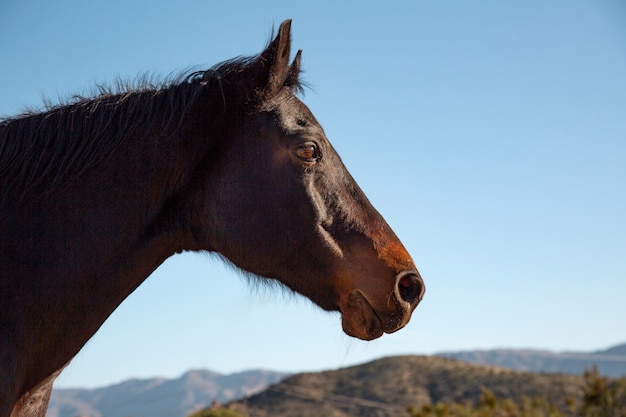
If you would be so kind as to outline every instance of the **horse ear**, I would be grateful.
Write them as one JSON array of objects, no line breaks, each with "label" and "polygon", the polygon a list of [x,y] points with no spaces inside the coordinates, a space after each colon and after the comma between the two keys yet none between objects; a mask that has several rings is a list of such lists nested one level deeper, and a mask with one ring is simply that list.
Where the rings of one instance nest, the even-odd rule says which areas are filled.
[{"label": "horse ear", "polygon": [[285,20],[280,26],[276,37],[260,55],[260,63],[267,75],[265,86],[262,87],[264,94],[270,96],[280,90],[287,80],[290,73],[289,61],[290,53],[290,46],[291,42],[290,35],[291,20]]},{"label": "horse ear", "polygon": [[300,72],[301,60],[301,56],[302,50],[298,50],[298,51],[292,63],[289,68],[287,78],[283,85],[285,85],[296,89],[300,88],[299,76]]}]

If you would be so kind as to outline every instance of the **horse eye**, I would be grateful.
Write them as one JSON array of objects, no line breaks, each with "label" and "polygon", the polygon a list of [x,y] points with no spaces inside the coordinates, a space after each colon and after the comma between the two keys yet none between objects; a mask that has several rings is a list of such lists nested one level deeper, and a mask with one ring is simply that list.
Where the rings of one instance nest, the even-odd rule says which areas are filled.
[{"label": "horse eye", "polygon": [[312,143],[307,143],[298,147],[295,152],[296,152],[297,157],[306,162],[314,162],[318,160],[320,156],[316,145]]}]

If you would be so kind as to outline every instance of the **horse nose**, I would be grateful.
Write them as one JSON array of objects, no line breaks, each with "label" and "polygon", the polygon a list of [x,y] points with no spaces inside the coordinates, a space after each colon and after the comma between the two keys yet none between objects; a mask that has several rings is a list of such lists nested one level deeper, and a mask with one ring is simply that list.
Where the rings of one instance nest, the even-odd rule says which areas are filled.
[{"label": "horse nose", "polygon": [[422,299],[425,292],[425,284],[417,271],[406,271],[399,274],[396,279],[396,296],[401,300],[407,302],[410,306],[410,310],[412,311]]}]

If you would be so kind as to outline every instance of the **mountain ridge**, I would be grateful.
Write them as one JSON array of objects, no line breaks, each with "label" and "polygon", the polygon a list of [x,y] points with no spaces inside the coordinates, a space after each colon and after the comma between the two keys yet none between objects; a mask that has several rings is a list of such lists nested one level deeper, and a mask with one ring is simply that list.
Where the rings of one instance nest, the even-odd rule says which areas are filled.
[{"label": "mountain ridge", "polygon": [[579,375],[596,365],[600,374],[614,378],[626,376],[626,344],[620,344],[607,349],[588,352],[577,352],[573,351],[557,352],[534,349],[501,349],[475,350],[451,352],[443,352],[436,354],[439,356],[457,359],[468,363],[498,366],[523,371],[545,373],[566,373]]},{"label": "mountain ridge", "polygon": [[602,354],[617,355],[626,356],[626,343],[610,347],[607,349],[602,350],[593,352],[593,353]]},{"label": "mountain ridge", "polygon": [[162,378],[132,379],[108,386],[92,389],[69,388],[53,390],[46,417],[117,417],[140,416],[163,417],[183,417],[196,410],[205,407],[215,401],[225,402],[254,394],[279,381],[290,374],[264,370],[252,370],[229,374],[222,374],[208,370],[189,370],[178,378],[170,379]]},{"label": "mountain ridge", "polygon": [[568,416],[573,415],[568,410],[568,400],[580,397],[583,384],[583,376],[562,374],[542,374],[523,372],[492,366],[470,364],[458,360],[434,356],[403,356],[387,357],[363,364],[337,370],[293,375],[255,395],[230,403],[226,407],[251,417],[348,417],[352,416],[369,417],[396,417],[404,415],[408,407],[419,407],[440,402],[477,403],[483,392],[487,389],[499,398],[511,399],[519,402],[532,398],[544,398]]},{"label": "mountain ridge", "polygon": [[[316,392],[320,395],[330,395],[335,401],[354,402],[347,392],[327,392],[321,386],[314,392],[308,387],[291,386],[279,383],[285,378],[318,373],[292,374],[262,370],[253,370],[229,374],[221,374],[213,371],[196,369],[186,372],[178,378],[171,379],[163,378],[131,379],[104,387],[92,389],[68,388],[54,389],[46,417],[127,417],[131,416],[170,417],[183,417],[216,401],[225,403],[262,393],[270,387],[269,392],[278,398],[282,395],[308,395]],[[607,349],[590,352],[554,352],[536,349],[500,349],[442,353],[429,356],[434,363],[439,358],[449,358],[466,363],[490,366],[502,373],[507,369],[530,372],[549,373],[557,372],[574,374],[579,378],[585,368],[590,368],[596,363],[601,374],[614,377],[626,376],[626,344],[621,344]],[[367,408],[367,404],[372,408],[380,407],[398,411],[397,407],[382,405],[389,397],[384,395],[380,398],[372,397],[359,399],[361,406]],[[435,389],[435,394],[441,389],[435,381],[415,394],[417,399],[439,398],[427,390]]]}]

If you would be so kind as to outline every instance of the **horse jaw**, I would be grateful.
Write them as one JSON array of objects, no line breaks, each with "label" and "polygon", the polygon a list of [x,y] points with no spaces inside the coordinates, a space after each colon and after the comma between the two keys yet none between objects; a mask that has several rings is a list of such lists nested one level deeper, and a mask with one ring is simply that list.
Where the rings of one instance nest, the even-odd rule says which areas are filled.
[{"label": "horse jaw", "polygon": [[340,310],[342,314],[342,325],[343,331],[348,335],[363,340],[369,341],[380,337],[384,333],[381,319],[361,292],[357,291],[348,296],[347,302],[343,305],[340,305]]}]

